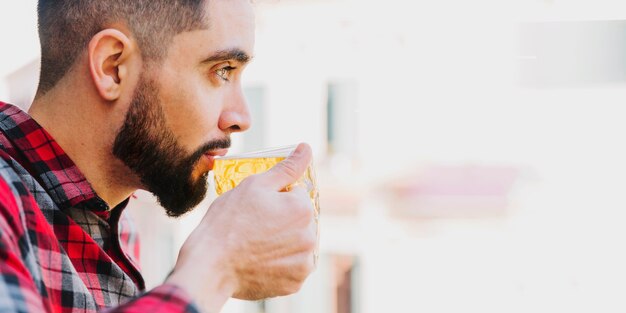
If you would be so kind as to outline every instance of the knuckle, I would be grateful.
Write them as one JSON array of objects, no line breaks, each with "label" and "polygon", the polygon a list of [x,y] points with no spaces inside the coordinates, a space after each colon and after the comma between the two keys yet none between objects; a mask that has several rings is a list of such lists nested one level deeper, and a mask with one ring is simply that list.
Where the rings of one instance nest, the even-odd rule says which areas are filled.
[{"label": "knuckle", "polygon": [[277,290],[275,294],[273,296],[281,297],[283,296],[287,296],[293,293],[293,292],[290,291],[288,287],[282,287],[282,288]]},{"label": "knuckle", "polygon": [[303,264],[303,269],[302,267],[303,273],[302,281],[303,280],[305,280],[314,270],[314,265],[312,261],[312,256],[311,258],[309,253],[308,255],[307,253],[306,260]]},{"label": "knuckle", "polygon": [[298,251],[301,252],[308,253],[312,252],[315,248],[317,243],[316,242],[316,238],[308,228],[306,229],[302,229],[299,236],[298,241],[299,248]]},{"label": "knuckle", "polygon": [[291,265],[289,269],[289,275],[285,277],[285,279],[281,285],[281,295],[287,295],[297,293],[302,287],[306,279],[312,271],[313,267],[304,260]]},{"label": "knuckle", "polygon": [[278,294],[278,296],[287,296],[295,293],[299,291],[294,288],[293,284],[290,283],[282,288]]},{"label": "knuckle", "polygon": [[298,280],[294,279],[296,278],[291,277],[291,278],[287,280],[282,282],[276,293],[277,293],[277,296],[285,296],[293,294],[299,291],[301,287],[302,283]]},{"label": "knuckle", "polygon": [[300,262],[296,265],[294,265],[294,281],[298,282],[302,282],[312,273],[314,269],[314,265],[311,258],[309,253],[305,253],[307,254],[302,254],[302,256]]},{"label": "knuckle", "polygon": [[302,262],[296,266],[296,281],[303,281],[307,277],[309,273],[309,269],[307,264],[305,263],[307,262]]},{"label": "knuckle", "polygon": [[292,289],[292,294],[294,294],[300,291],[303,285],[302,283],[297,283],[299,284],[295,284]]},{"label": "knuckle", "polygon": [[[307,272],[307,278],[315,269],[315,265],[313,261],[309,261],[311,262],[307,262],[306,268]],[[312,260],[312,258],[310,258],[308,259]]]},{"label": "knuckle", "polygon": [[297,281],[293,281],[287,288],[288,295],[289,294],[294,294],[300,291],[302,287],[303,283],[303,280],[299,280]]},{"label": "knuckle", "polygon": [[311,269],[308,264],[304,263],[302,265],[298,266],[298,273],[296,277],[296,282],[301,283],[299,284],[304,283],[304,282],[311,272]]},{"label": "knuckle", "polygon": [[313,252],[315,249],[317,242],[315,241],[317,241],[310,232],[307,232],[306,236],[305,234],[303,241],[302,239],[303,250],[307,252]]}]

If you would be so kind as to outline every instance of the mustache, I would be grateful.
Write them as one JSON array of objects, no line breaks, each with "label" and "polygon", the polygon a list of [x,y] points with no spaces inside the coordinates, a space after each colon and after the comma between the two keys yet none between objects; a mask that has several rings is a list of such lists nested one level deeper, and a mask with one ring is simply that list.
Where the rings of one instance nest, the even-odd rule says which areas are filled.
[{"label": "mustache", "polygon": [[231,141],[230,137],[220,139],[212,140],[204,144],[199,148],[189,157],[189,161],[194,164],[198,160],[208,151],[219,149],[228,149],[231,145]]}]

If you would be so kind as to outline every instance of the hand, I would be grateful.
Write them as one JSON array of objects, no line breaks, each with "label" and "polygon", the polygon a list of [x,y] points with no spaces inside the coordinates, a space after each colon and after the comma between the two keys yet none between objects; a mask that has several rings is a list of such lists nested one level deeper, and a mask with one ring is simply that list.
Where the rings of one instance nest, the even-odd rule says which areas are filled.
[{"label": "hand", "polygon": [[289,185],[297,181],[304,173],[312,159],[310,147],[305,144],[300,144],[293,154],[265,173],[251,176],[246,179],[238,186],[215,200],[198,227],[194,230],[182,247],[175,269],[168,282],[177,283],[192,293],[198,302],[202,302],[211,309],[219,309],[230,296],[242,299],[254,300],[291,294],[297,292],[306,278],[314,269],[312,253],[316,243],[316,236],[313,230],[313,207],[308,194],[302,187],[296,187],[288,192],[282,191]]}]

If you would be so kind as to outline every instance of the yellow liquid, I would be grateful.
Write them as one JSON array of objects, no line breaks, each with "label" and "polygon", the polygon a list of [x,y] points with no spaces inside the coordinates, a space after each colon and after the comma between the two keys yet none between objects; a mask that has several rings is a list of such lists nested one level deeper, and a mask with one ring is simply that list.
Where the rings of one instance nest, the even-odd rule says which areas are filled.
[{"label": "yellow liquid", "polygon": [[265,172],[285,158],[283,157],[271,157],[266,158],[256,158],[234,159],[217,159],[214,163],[213,172],[215,177],[216,191],[218,195],[220,195],[232,189],[247,177],[251,175]]},{"label": "yellow liquid", "polygon": [[[261,158],[222,159],[215,160],[213,170],[215,181],[215,188],[218,196],[232,189],[244,180],[248,176],[265,172],[278,163],[285,159],[285,157],[263,157]],[[303,176],[295,183],[285,188],[288,190],[295,185],[303,185],[308,191],[315,208],[315,216],[319,215],[318,193],[313,170],[309,166]]]}]

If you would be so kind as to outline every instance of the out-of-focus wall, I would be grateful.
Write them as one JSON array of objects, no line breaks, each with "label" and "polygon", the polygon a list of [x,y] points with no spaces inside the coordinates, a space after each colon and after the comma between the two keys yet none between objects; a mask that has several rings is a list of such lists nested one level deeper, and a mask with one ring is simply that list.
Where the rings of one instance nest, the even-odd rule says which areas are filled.
[{"label": "out-of-focus wall", "polygon": [[[26,107],[30,105],[27,99],[31,96],[34,85],[38,78],[38,69],[33,68],[33,63],[37,60],[40,53],[37,32],[37,24],[36,9],[37,1],[33,0],[25,0],[18,3],[14,2],[4,2],[0,3],[0,38],[1,42],[0,63],[0,98],[4,101],[10,101],[22,107]],[[11,75],[14,76],[10,86],[8,79]]]}]

